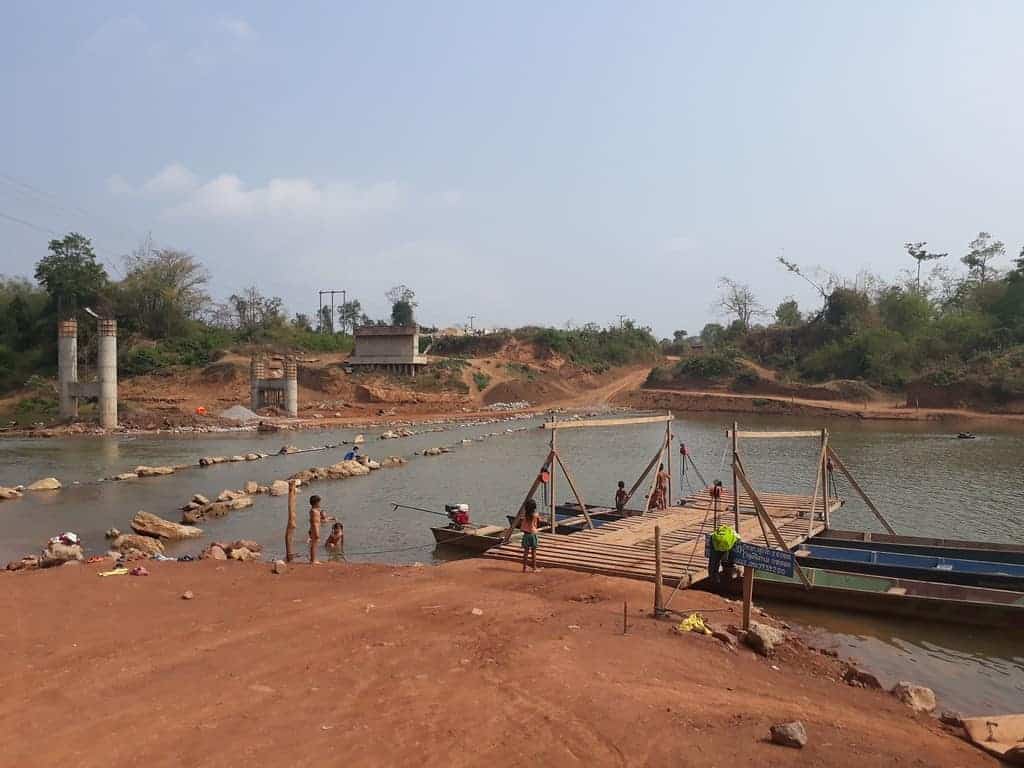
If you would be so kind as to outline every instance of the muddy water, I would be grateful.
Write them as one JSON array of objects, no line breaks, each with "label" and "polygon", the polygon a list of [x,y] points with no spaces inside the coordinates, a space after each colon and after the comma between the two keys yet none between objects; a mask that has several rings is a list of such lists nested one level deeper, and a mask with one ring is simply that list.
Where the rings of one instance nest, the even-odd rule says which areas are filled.
[{"label": "muddy water", "polygon": [[[103,531],[112,526],[126,530],[132,514],[140,508],[176,520],[177,510],[194,492],[212,496],[250,480],[267,483],[301,469],[338,462],[344,448],[186,470],[167,477],[101,483],[96,480],[140,465],[194,463],[201,455],[227,455],[256,451],[275,453],[285,441],[304,448],[353,440],[356,430],[334,430],[287,435],[167,436],[53,440],[0,440],[0,485],[18,484],[53,475],[67,486],[62,492],[26,495],[22,500],[0,503],[0,562],[37,550],[48,537],[65,529],[78,532],[92,553],[104,551]],[[359,478],[318,483],[314,489],[345,522],[348,559],[398,562],[429,561],[438,558],[428,526],[441,518],[391,508],[391,501],[439,509],[446,500],[470,503],[476,521],[499,523],[517,504],[544,457],[548,435],[537,428],[538,420],[520,420],[493,424],[459,425],[405,439],[381,441],[368,429],[365,450],[371,456],[399,455],[411,458],[410,464]],[[1024,434],[991,427],[972,441],[955,440],[956,427],[839,420],[829,425],[833,445],[900,533],[1024,542]],[[892,679],[907,677],[936,689],[947,703],[968,713],[1019,710],[1024,706],[1024,661],[1017,641],[994,632],[852,617],[775,605],[773,610],[807,627],[807,631]],[[588,502],[610,503],[617,479],[631,481],[649,460],[662,431],[657,424],[620,429],[568,431],[559,434],[559,444]],[[741,447],[749,473],[758,488],[811,493],[817,441],[749,441]],[[204,540],[169,546],[169,554],[196,553],[206,540],[244,537],[258,540],[273,554],[281,553],[285,500],[260,496],[252,508],[204,524]],[[674,430],[686,441],[704,478],[729,480],[723,417],[684,418]],[[850,502],[832,520],[835,527],[878,529],[869,513],[842,483],[839,490]],[[744,428],[819,428],[822,423],[745,417]],[[454,450],[440,457],[413,456],[414,452],[442,444]],[[692,472],[682,480],[686,491],[697,481]],[[563,480],[558,499],[569,497]]]}]

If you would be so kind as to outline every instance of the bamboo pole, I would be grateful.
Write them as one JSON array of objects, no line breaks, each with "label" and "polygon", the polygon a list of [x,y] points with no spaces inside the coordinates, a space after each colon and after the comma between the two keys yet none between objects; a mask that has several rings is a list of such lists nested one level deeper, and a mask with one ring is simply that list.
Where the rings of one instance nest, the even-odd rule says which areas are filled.
[{"label": "bamboo pole", "polygon": [[670,420],[675,417],[670,414],[650,416],[584,420],[571,420],[547,422],[543,425],[544,429],[574,429],[634,425],[652,423],[658,423]]},{"label": "bamboo pole", "polygon": [[830,504],[828,490],[827,461],[828,441],[828,433],[827,429],[822,429],[821,435],[822,447],[822,455],[819,460],[819,465],[821,477],[823,510],[826,529],[830,528]]},{"label": "bamboo pole", "polygon": [[[815,475],[815,487],[811,499],[808,528],[808,538],[810,538],[813,532],[814,515],[819,491],[819,486],[821,479],[820,472],[816,470]],[[823,440],[822,442],[818,462],[820,467],[821,463],[825,460],[826,448]]]},{"label": "bamboo pole", "polygon": [[895,535],[895,531],[860,486],[846,467],[833,449],[828,448],[828,454],[832,459],[836,467],[838,467],[850,483],[854,489],[885,528],[889,534]]},{"label": "bamboo pole", "polygon": [[556,488],[557,470],[555,466],[558,456],[557,457],[556,440],[557,430],[552,430],[550,440],[550,454],[553,459],[551,463],[549,486],[550,495],[549,502],[549,510],[551,530],[552,535],[557,535],[557,521],[555,509],[556,505]]},{"label": "bamboo pole", "polygon": [[738,422],[734,421],[732,433],[732,452],[734,457],[733,468],[733,479],[734,509],[734,519],[735,529],[738,533],[740,528],[739,507],[739,499],[736,462],[738,459]]},{"label": "bamboo pole", "polygon": [[294,558],[293,547],[293,534],[297,527],[296,512],[296,506],[297,486],[295,480],[290,480],[288,484],[288,514],[285,532],[285,544],[286,562],[292,562]]},{"label": "bamboo pole", "polygon": [[627,495],[626,501],[627,505],[629,501],[653,467],[657,464],[658,460],[661,455],[661,448],[651,460],[631,488]]},{"label": "bamboo pole", "polygon": [[549,453],[546,458],[544,463],[535,478],[523,502],[520,504],[512,524],[505,531],[503,537],[503,542],[507,543],[510,539],[514,530],[522,520],[526,501],[530,500],[534,495],[541,482],[541,477],[544,472],[553,469],[553,456]]},{"label": "bamboo pole", "polygon": [[570,472],[558,453],[554,454],[557,463],[561,468],[570,487],[578,503],[589,528],[594,529],[593,523],[588,511],[584,500],[578,489]]},{"label": "bamboo pole", "polygon": [[[666,450],[667,454],[666,459],[666,470],[668,474],[668,493],[666,501],[666,506],[672,506],[673,492],[672,452],[672,447],[671,443],[672,439],[671,424],[671,420],[668,419],[665,424],[666,430]],[[671,411],[666,414],[671,419]]]},{"label": "bamboo pole", "polygon": [[[753,503],[756,513],[763,518],[765,523],[770,529],[781,549],[785,551],[789,551],[785,541],[764,508],[759,498],[749,482],[744,472],[734,462],[734,470],[736,470],[738,478],[748,493]],[[794,562],[794,570],[805,585],[809,587],[811,586],[810,582],[798,563]]]},{"label": "bamboo pole", "polygon": [[654,614],[656,618],[660,616],[664,613],[663,597],[662,591],[663,587],[662,578],[662,552],[661,545],[660,526],[655,526],[654,534],[655,556],[655,577],[654,600]]},{"label": "bamboo pole", "polygon": [[661,464],[664,460],[665,445],[663,441],[656,458],[659,468],[655,473],[645,502],[644,511],[646,513],[650,511],[650,504],[652,499],[653,493],[658,481],[658,476]]}]

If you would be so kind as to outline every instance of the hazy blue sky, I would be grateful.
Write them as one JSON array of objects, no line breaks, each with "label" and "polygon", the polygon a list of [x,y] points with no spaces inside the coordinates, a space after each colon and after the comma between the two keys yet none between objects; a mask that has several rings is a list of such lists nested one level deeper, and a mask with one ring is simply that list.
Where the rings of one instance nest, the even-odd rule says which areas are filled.
[{"label": "hazy blue sky", "polygon": [[[782,248],[789,259],[853,274],[864,266],[891,277],[911,264],[901,245],[912,238],[959,256],[980,228],[1006,241],[1014,256],[1024,240],[1024,2],[463,2],[375,2],[361,3],[4,3],[0,33],[0,213],[55,232],[76,229],[92,237],[104,259],[115,264],[150,230],[157,244],[190,250],[210,268],[218,297],[253,282],[285,299],[291,311],[315,309],[317,288],[346,288],[375,315],[385,314],[384,290],[401,281],[417,290],[424,322],[495,324],[614,322],[622,312],[666,335],[678,327],[696,331],[710,318],[719,275],[746,280],[770,306],[790,294],[809,304],[814,296],[774,262]],[[46,249],[48,234],[0,216],[0,274],[28,274]]]}]

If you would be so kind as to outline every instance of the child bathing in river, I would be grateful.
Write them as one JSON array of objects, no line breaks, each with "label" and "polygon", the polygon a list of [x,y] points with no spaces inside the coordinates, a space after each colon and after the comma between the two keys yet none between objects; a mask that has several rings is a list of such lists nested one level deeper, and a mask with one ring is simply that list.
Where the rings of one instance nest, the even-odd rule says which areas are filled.
[{"label": "child bathing in river", "polygon": [[333,554],[337,554],[343,551],[344,545],[344,529],[342,523],[336,521],[332,527],[331,531],[325,543],[325,549]]}]

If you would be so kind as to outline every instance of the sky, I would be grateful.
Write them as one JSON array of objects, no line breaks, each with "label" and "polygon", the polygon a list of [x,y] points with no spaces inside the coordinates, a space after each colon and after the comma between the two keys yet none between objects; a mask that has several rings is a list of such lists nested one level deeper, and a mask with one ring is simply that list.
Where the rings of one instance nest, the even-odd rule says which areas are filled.
[{"label": "sky", "polygon": [[892,280],[912,265],[903,242],[925,240],[953,266],[980,229],[1006,241],[1009,261],[1024,245],[1023,2],[914,1],[784,2],[388,2],[9,2],[0,25],[0,275],[30,275],[52,236],[75,230],[89,236],[114,279],[124,258],[149,232],[157,246],[189,251],[208,267],[213,295],[221,299],[251,284],[283,298],[290,311],[315,314],[318,290],[344,289],[375,317],[387,316],[386,289],[402,282],[415,290],[423,324],[485,326],[615,324],[622,314],[664,336],[721,319],[715,306],[720,276],[747,282],[769,309],[791,295],[805,308],[818,305],[814,291],[776,263],[777,256],[851,277],[865,268]]}]

